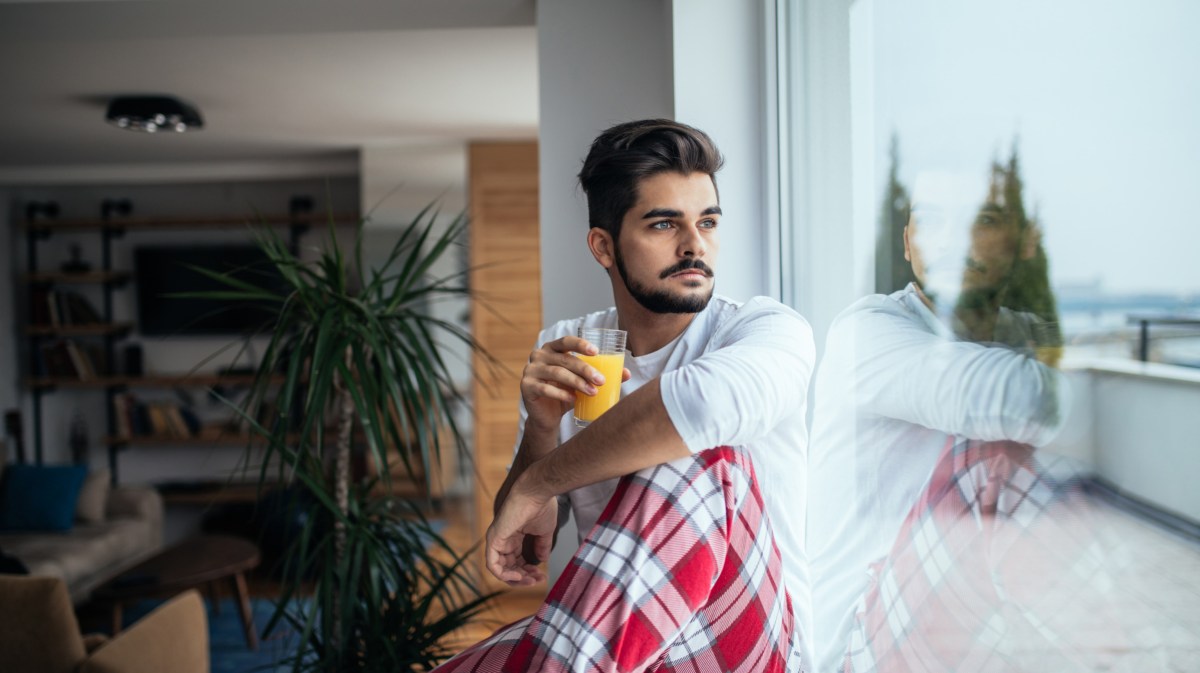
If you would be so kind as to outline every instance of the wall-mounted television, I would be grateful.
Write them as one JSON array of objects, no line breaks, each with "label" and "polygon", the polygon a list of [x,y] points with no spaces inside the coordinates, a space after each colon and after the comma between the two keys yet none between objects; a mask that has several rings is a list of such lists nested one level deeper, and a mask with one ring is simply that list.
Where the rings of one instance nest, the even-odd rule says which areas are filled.
[{"label": "wall-mounted television", "polygon": [[163,336],[210,335],[243,335],[270,328],[270,315],[259,302],[183,298],[170,295],[179,293],[229,290],[227,286],[192,269],[189,265],[231,274],[235,277],[258,286],[283,291],[284,281],[262,251],[253,245],[235,244],[196,246],[144,246],[134,249],[134,264],[137,301],[138,329],[144,335]]}]

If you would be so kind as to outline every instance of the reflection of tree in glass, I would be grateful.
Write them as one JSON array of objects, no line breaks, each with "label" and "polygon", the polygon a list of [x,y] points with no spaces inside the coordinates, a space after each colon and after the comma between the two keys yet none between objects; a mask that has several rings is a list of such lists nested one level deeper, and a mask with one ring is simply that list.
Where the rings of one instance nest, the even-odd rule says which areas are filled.
[{"label": "reflection of tree in glass", "polygon": [[875,291],[886,294],[902,289],[916,280],[910,263],[905,259],[904,250],[903,230],[908,222],[911,203],[907,189],[898,180],[899,161],[898,137],[893,133],[890,149],[890,166],[888,183],[881,206],[875,256]]},{"label": "reflection of tree in glass", "polygon": [[962,289],[955,307],[956,329],[960,337],[972,341],[998,343],[1020,348],[1033,348],[1041,360],[1055,365],[1061,353],[1062,342],[1055,299],[1049,282],[1048,261],[1041,239],[1039,223],[1027,213],[1023,198],[1023,187],[1017,150],[1015,144],[1007,165],[993,161],[987,198],[981,206],[971,230],[971,246],[967,256]]}]

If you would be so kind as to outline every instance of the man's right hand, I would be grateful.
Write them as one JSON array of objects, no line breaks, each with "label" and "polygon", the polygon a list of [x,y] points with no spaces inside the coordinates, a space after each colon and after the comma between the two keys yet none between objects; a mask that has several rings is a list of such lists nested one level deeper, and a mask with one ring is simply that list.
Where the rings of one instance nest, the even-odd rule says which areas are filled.
[{"label": "man's right hand", "polygon": [[523,371],[520,384],[521,393],[528,415],[525,428],[526,433],[532,431],[550,433],[556,432],[562,417],[574,404],[576,390],[588,395],[596,394],[596,386],[604,381],[601,373],[571,353],[594,355],[598,350],[591,344],[578,336],[566,336],[547,343],[533,351]]}]

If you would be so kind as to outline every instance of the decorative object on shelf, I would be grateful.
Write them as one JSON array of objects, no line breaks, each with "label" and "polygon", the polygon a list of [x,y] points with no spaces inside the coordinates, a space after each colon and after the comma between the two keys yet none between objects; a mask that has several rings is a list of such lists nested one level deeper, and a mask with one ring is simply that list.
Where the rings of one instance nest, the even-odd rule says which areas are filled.
[{"label": "decorative object on shelf", "polygon": [[[429,308],[436,300],[467,295],[453,280],[429,278],[431,266],[451,247],[466,223],[461,214],[448,227],[437,226],[430,206],[397,233],[396,243],[380,269],[364,270],[361,227],[352,253],[343,252],[331,222],[328,240],[318,259],[301,262],[275,231],[261,231],[257,242],[289,285],[282,293],[213,270],[200,271],[225,283],[226,291],[204,293],[204,298],[253,299],[270,308],[274,318],[273,330],[247,400],[237,408],[246,423],[266,440],[266,448],[248,453],[246,463],[264,466],[258,475],[260,485],[291,478],[304,494],[291,504],[303,516],[304,528],[287,555],[276,612],[267,630],[284,621],[301,633],[301,645],[288,663],[295,670],[426,670],[449,654],[440,640],[478,614],[492,595],[482,593],[464,565],[467,556],[453,552],[413,505],[369,495],[376,481],[389,482],[396,450],[411,474],[418,458],[428,466],[450,439],[461,452],[465,446],[452,412],[460,397],[439,351],[439,339],[456,340],[478,352],[474,338],[459,326],[436,318]],[[354,432],[362,434],[366,460],[377,466],[380,477],[358,478],[351,475],[351,439]],[[306,603],[291,600],[299,595],[311,596]]]},{"label": "decorative object on shelf", "polygon": [[117,96],[110,100],[106,114],[106,121],[122,129],[151,133],[161,130],[184,132],[203,129],[203,119],[195,106],[172,96],[164,95],[139,95],[135,96]]},{"label": "decorative object on shelf", "polygon": [[77,243],[73,243],[69,245],[70,255],[70,259],[61,265],[61,269],[64,273],[77,274],[88,273],[92,268],[90,264],[82,260],[81,253],[81,246]]}]

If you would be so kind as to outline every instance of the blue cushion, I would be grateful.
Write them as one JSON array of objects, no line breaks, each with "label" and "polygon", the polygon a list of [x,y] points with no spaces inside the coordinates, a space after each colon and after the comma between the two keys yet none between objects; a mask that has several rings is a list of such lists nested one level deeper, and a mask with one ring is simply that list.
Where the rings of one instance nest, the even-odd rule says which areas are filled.
[{"label": "blue cushion", "polygon": [[69,531],[74,523],[77,501],[87,473],[87,466],[51,466],[9,465],[4,472],[3,486],[0,490],[0,529],[30,531]]}]

